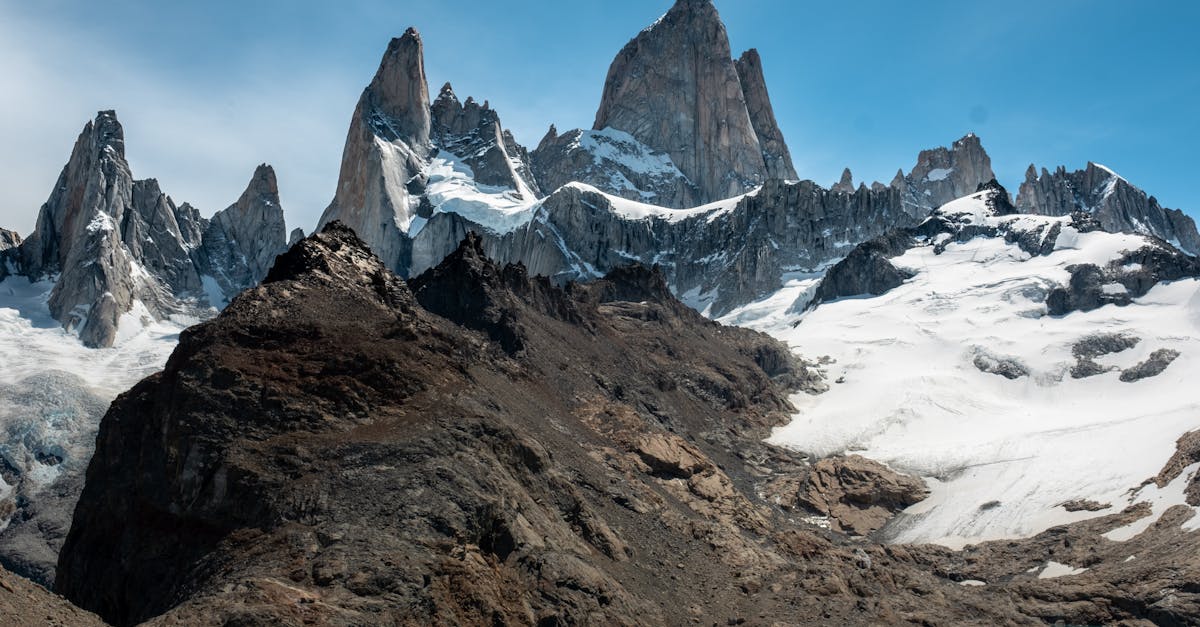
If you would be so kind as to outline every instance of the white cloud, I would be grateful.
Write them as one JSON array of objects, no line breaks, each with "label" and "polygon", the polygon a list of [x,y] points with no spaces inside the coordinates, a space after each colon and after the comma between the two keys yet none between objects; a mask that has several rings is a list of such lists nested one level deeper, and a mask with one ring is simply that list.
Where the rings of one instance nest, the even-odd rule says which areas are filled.
[{"label": "white cloud", "polygon": [[185,80],[83,32],[70,32],[7,15],[0,15],[0,58],[5,60],[0,78],[0,134],[7,149],[0,163],[0,225],[28,235],[82,127],[101,109],[115,109],[125,128],[127,155],[136,178],[158,178],[164,190],[178,202],[190,202],[207,215],[232,203],[241,194],[256,165],[266,161],[276,168],[289,227],[312,228],[335,188],[345,131],[361,86],[361,77],[309,67],[284,67],[274,71],[257,70],[211,81]]}]

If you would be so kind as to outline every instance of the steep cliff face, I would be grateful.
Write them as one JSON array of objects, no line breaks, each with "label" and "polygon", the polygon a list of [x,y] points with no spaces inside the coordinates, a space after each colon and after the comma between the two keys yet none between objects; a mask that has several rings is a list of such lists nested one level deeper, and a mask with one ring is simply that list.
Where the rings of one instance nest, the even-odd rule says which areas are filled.
[{"label": "steep cliff face", "polygon": [[217,214],[212,225],[187,203],[177,206],[154,179],[134,180],[125,157],[124,131],[113,111],[104,111],[85,126],[50,196],[41,209],[34,233],[19,245],[19,252],[7,252],[6,270],[37,280],[52,279],[55,284],[48,300],[51,315],[90,347],[112,346],[123,318],[135,325],[144,316],[159,318],[213,304],[214,291],[205,289],[205,276],[238,277],[220,284],[221,300],[261,279],[272,260],[284,247],[283,216],[270,167],[262,166],[242,199],[228,210]]},{"label": "steep cliff face", "polygon": [[634,261],[649,265],[661,265],[670,288],[692,305],[716,316],[780,289],[788,273],[816,272],[850,252],[855,245],[897,226],[915,223],[901,208],[901,193],[895,189],[859,189],[850,194],[828,191],[809,181],[787,183],[772,180],[754,193],[688,210],[675,210],[623,200],[581,184],[566,185],[540,202],[525,224],[500,234],[456,214],[436,214],[414,239],[412,275],[435,265],[455,248],[449,243],[473,230],[481,234],[487,254],[503,262],[522,262],[531,273],[552,277],[558,281],[596,279],[613,269]]},{"label": "steep cliff face", "polygon": [[[50,313],[68,329],[77,331],[82,341],[89,346],[109,346],[114,341],[120,317],[133,307],[134,300],[164,306],[161,287],[123,244],[123,235],[133,236],[139,249],[143,248],[142,236],[152,225],[179,233],[169,203],[165,202],[152,181],[135,185],[124,155],[124,134],[114,112],[104,111],[84,128],[50,197],[40,211],[36,230],[22,246],[22,272],[34,278],[58,277],[49,301]],[[161,254],[169,251],[145,245],[149,259],[168,265]],[[170,276],[184,285],[199,279],[170,269]]]},{"label": "steep cliff face", "polygon": [[338,220],[352,226],[389,267],[397,268],[410,249],[406,234],[417,213],[417,198],[423,185],[421,174],[432,150],[430,97],[424,66],[422,39],[415,29],[409,29],[403,36],[392,40],[371,83],[365,88],[353,114],[345,145],[335,198],[322,215],[319,226]]},{"label": "steep cliff face", "polygon": [[[755,187],[776,173],[795,174],[775,123],[761,76],[761,65],[754,53],[743,58],[748,77],[742,78],[732,57],[726,29],[710,0],[679,0],[664,16],[633,39],[616,57],[610,68],[593,128],[598,131],[611,128],[626,132],[645,145],[668,154],[676,167],[698,188],[700,204],[735,196]],[[743,79],[751,91],[749,98],[744,91]]]},{"label": "steep cliff face", "polygon": [[1042,168],[1040,177],[1035,167],[1031,165],[1021,186],[1016,203],[1019,210],[1025,213],[1052,216],[1062,216],[1081,211],[1091,214],[1106,231],[1136,233],[1158,236],[1194,255],[1200,253],[1200,238],[1193,220],[1180,211],[1163,208],[1154,197],[1147,194],[1104,166],[1089,163],[1084,170],[1068,172],[1061,165],[1053,174]]}]

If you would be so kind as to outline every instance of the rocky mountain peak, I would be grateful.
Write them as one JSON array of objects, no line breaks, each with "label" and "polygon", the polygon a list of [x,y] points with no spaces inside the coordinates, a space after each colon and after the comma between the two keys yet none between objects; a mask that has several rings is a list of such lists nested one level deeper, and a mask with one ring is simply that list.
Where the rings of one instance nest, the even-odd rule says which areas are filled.
[{"label": "rocky mountain peak", "polygon": [[[105,110],[98,112],[93,123],[89,123],[90,130],[95,136],[94,144],[98,150],[114,150],[116,158],[125,158],[125,148],[123,127],[118,120],[115,110]],[[90,132],[85,126],[85,133]]]},{"label": "rocky mountain peak", "polygon": [[612,268],[596,286],[597,299],[603,302],[621,301],[630,302],[653,302],[669,305],[675,302],[661,267],[657,265],[649,266],[637,263]]},{"label": "rocky mountain peak", "polygon": [[[205,232],[203,249],[207,259],[205,264],[225,295],[232,295],[255,285],[267,274],[277,255],[285,251],[288,236],[275,173],[271,166],[262,163],[256,170],[240,198],[233,205],[214,215]],[[218,307],[223,303],[211,303]]]},{"label": "rocky mountain peak", "polygon": [[0,228],[0,251],[12,249],[19,247],[22,242],[22,238],[17,232]]},{"label": "rocky mountain peak", "polygon": [[313,281],[326,285],[340,285],[351,286],[373,282],[373,278],[388,271],[353,229],[338,220],[324,226],[321,231],[302,240],[277,257],[276,261],[262,282],[265,285],[287,281]]},{"label": "rocky mountain peak", "polygon": [[[677,16],[681,14],[695,15],[699,15],[705,18],[719,20],[716,8],[711,0],[676,0],[676,1],[666,15],[669,16]],[[658,25],[656,24],[649,28],[653,28]]]},{"label": "rocky mountain peak", "polygon": [[125,158],[124,133],[115,111],[100,111],[93,121],[88,122],[77,139],[70,157],[46,203],[42,206],[35,230],[22,250],[22,268],[25,273],[36,278],[61,271],[79,240],[92,224],[97,210],[103,213],[99,220],[119,220],[132,192],[132,176]]},{"label": "rocky mountain peak", "polygon": [[522,264],[498,265],[487,256],[482,238],[474,232],[468,232],[458,248],[439,264],[410,281],[410,286],[418,302],[426,309],[461,325],[484,332],[510,354],[516,354],[525,348],[528,330],[524,321],[528,316],[527,309],[532,308],[540,314],[576,321],[581,320],[576,304],[544,277],[531,277]]},{"label": "rocky mountain peak", "polygon": [[405,234],[417,213],[413,195],[420,193],[422,172],[433,148],[431,139],[432,115],[423,58],[423,43],[416,29],[409,28],[403,36],[391,40],[373,80],[363,91],[351,120],[343,153],[337,189],[334,198],[320,219],[318,227],[336,220],[352,225],[388,267],[397,269],[412,248]]},{"label": "rocky mountain peak", "polygon": [[412,146],[422,146],[428,143],[430,123],[429,103],[430,99],[423,58],[423,44],[419,33],[413,28],[409,28],[402,36],[391,40],[375,76],[364,94],[364,98],[368,98],[377,117],[372,117],[376,132],[390,140],[401,140]]},{"label": "rocky mountain peak", "polygon": [[527,151],[517,143],[514,137],[503,128],[499,115],[485,99],[482,105],[472,96],[460,103],[448,82],[431,108],[432,118],[431,138],[436,148],[453,154],[471,168],[476,182],[509,188],[519,195],[537,195],[538,187],[530,171]]},{"label": "rocky mountain peak", "polygon": [[[275,175],[269,166],[260,166],[239,201],[208,222],[190,204],[176,205],[155,179],[134,180],[125,158],[124,131],[114,111],[102,111],[84,127],[46,203],[42,206],[35,230],[20,246],[19,254],[5,255],[19,273],[35,279],[57,276],[48,303],[51,315],[90,347],[112,346],[123,316],[139,305],[154,319],[182,312],[201,316],[219,290],[226,297],[259,281],[286,238]],[[206,276],[215,276],[220,290],[207,289]]]},{"label": "rocky mountain peak", "polygon": [[279,190],[276,175],[272,166],[264,163],[257,166],[246,189],[240,198],[237,204],[250,204],[255,202],[267,205],[279,205]]},{"label": "rocky mountain peak", "polygon": [[853,176],[851,171],[849,168],[845,168],[838,183],[834,184],[831,188],[831,191],[846,193],[852,193],[855,191],[855,187],[853,183]]},{"label": "rocky mountain peak", "polygon": [[[953,200],[975,193],[981,184],[996,178],[991,166],[991,161],[983,147],[980,138],[973,133],[969,133],[948,147],[940,147],[922,151],[912,171],[904,177],[903,188],[906,192],[905,209],[915,215],[923,215]],[[894,179],[893,186],[900,181]]]},{"label": "rocky mountain peak", "polygon": [[762,183],[766,178],[794,175],[762,81],[760,61],[754,53],[743,58],[744,78],[731,57],[728,35],[715,7],[708,1],[690,0],[678,2],[660,19],[629,42],[615,58],[609,71],[593,129],[599,131],[611,128],[627,133],[651,149],[667,153],[684,176],[699,189],[700,203],[734,196]]}]

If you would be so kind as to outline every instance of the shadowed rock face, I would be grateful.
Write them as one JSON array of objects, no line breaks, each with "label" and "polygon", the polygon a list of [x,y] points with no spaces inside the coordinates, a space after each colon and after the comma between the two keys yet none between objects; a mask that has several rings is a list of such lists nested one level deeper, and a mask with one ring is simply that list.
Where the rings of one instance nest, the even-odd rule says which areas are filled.
[{"label": "shadowed rock face", "polygon": [[20,251],[19,249],[22,239],[18,233],[4,229],[0,229],[0,280],[4,279],[11,274],[13,270],[20,262],[19,255]]},{"label": "shadowed rock face", "polygon": [[[263,286],[243,293],[216,319],[187,331],[166,369],[119,398],[102,424],[83,496],[59,563],[57,589],[117,625],[232,624],[671,624],[695,619],[758,622],[1039,624],[1056,620],[1088,624],[1196,616],[1195,594],[1184,587],[1199,572],[1197,560],[1174,549],[1184,538],[1177,515],[1127,543],[1110,543],[1098,535],[1139,516],[1135,510],[1033,538],[972,546],[969,557],[936,547],[879,546],[796,521],[792,508],[816,509],[855,533],[867,533],[925,493],[919,483],[853,457],[808,465],[802,457],[761,443],[790,410],[778,381],[791,381],[815,393],[822,385],[785,347],[762,335],[716,325],[671,299],[660,274],[644,267],[625,268],[596,283],[559,288],[526,276],[519,266],[498,267],[482,256],[482,240],[471,237],[442,264],[407,285],[384,267],[351,231],[336,223],[281,255]],[[1052,559],[1091,568],[1076,580],[1041,582],[1029,570]],[[958,585],[967,578],[989,582],[980,589]],[[1154,595],[1174,588],[1169,608]]]},{"label": "shadowed rock face", "polygon": [[679,0],[662,18],[635,37],[616,57],[610,68],[593,129],[598,130],[609,128],[625,131],[649,147],[666,152],[678,168],[700,190],[699,204],[735,196],[778,174],[794,174],[790,158],[774,120],[756,53],[742,58],[747,77],[740,77],[737,64],[733,61],[725,28],[710,0]]},{"label": "shadowed rock face", "polygon": [[287,233],[280,202],[275,172],[269,165],[264,164],[259,166],[244,192],[237,202],[213,216],[204,235],[203,253],[206,257],[206,265],[211,271],[224,293],[232,295],[257,284],[267,273],[277,256],[286,250]]}]

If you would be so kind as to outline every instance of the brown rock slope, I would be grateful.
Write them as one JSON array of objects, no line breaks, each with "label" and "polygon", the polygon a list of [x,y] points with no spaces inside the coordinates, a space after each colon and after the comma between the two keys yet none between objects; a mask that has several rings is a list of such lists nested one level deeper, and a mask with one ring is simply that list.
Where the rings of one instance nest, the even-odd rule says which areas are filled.
[{"label": "brown rock slope", "polygon": [[27,580],[0,568],[0,625],[12,626],[79,627],[102,627],[107,624],[94,615],[79,609],[66,600]]},{"label": "brown rock slope", "polygon": [[[634,266],[591,285],[558,289],[515,266],[500,268],[485,259],[474,236],[440,266],[406,284],[385,269],[353,233],[336,223],[282,255],[263,286],[240,295],[217,319],[187,331],[165,370],[119,398],[103,422],[84,492],[61,557],[56,587],[69,598],[118,625],[277,625],[542,624],[1032,624],[1077,617],[1134,623],[1145,618],[1149,596],[1171,585],[1174,600],[1194,595],[1181,582],[1196,572],[1185,555],[1148,585],[1116,591],[1102,577],[1096,585],[1110,594],[1039,582],[1025,564],[1088,547],[1090,564],[1120,564],[1102,539],[1061,546],[1063,536],[1050,534],[1021,551],[1017,542],[985,547],[983,562],[939,549],[874,546],[805,524],[764,490],[814,489],[804,460],[760,443],[768,427],[786,419],[784,388],[816,388],[820,382],[782,346],[762,335],[709,322],[671,298],[657,272]],[[842,483],[835,501],[883,503],[862,487]],[[1132,564],[1150,570],[1167,554],[1162,541]],[[957,584],[969,575],[989,581],[982,589]],[[885,483],[898,484],[884,469],[870,468]]]}]

